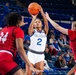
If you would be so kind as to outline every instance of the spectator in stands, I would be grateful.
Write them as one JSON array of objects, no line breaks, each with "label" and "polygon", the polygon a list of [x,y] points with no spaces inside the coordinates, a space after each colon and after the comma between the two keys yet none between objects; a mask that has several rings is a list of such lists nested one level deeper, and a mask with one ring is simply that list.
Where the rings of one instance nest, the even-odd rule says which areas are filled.
[{"label": "spectator in stands", "polygon": [[9,7],[9,3],[7,2],[4,7],[4,15],[7,15],[10,11]]},{"label": "spectator in stands", "polygon": [[70,51],[70,59],[67,63],[68,68],[70,68],[74,67],[75,64],[74,57]]},{"label": "spectator in stands", "polygon": [[70,68],[74,67],[75,64],[71,62],[73,61],[70,59],[67,64],[68,68]]},{"label": "spectator in stands", "polygon": [[68,47],[66,39],[64,35],[65,34],[60,34],[60,36],[58,40],[59,46],[61,47],[61,51],[62,49],[65,53],[65,50],[67,52]]},{"label": "spectator in stands", "polygon": [[45,54],[45,59],[47,62],[51,62],[52,60],[51,54],[49,52],[49,48],[47,46],[45,49],[44,56]]},{"label": "spectator in stands", "polygon": [[75,64],[74,55],[72,55],[71,58],[72,64],[76,65]]},{"label": "spectator in stands", "polygon": [[68,53],[67,51],[64,57],[67,63],[69,62],[71,58],[69,50]]},{"label": "spectator in stands", "polygon": [[50,31],[50,35],[53,34],[55,35],[55,32],[53,27]]},{"label": "spectator in stands", "polygon": [[70,46],[69,45],[67,52],[73,53],[72,52],[72,50]]},{"label": "spectator in stands", "polygon": [[51,34],[51,36],[49,40],[49,43],[52,44],[53,44],[53,43],[55,39],[55,35],[53,34]]},{"label": "spectator in stands", "polygon": [[64,52],[68,50],[66,50],[67,48],[67,44],[65,39],[64,38],[64,34],[60,34],[60,36],[58,40],[59,45]]},{"label": "spectator in stands", "polygon": [[53,45],[54,49],[58,51],[58,55],[61,51],[61,48],[59,47],[58,42],[55,38],[54,30],[51,31],[51,36],[49,40],[49,43]]},{"label": "spectator in stands", "polygon": [[54,28],[51,29],[50,28],[47,36],[48,39],[47,40],[49,43],[50,41],[51,34],[54,34],[55,36]]},{"label": "spectator in stands", "polygon": [[57,40],[55,39],[54,38],[53,45],[56,50],[57,50],[59,56],[60,53],[61,55],[61,48],[60,48]]},{"label": "spectator in stands", "polygon": [[54,66],[58,68],[66,68],[66,62],[64,58],[60,55],[56,61],[55,62]]},{"label": "spectator in stands", "polygon": [[50,31],[50,33],[55,35],[55,32],[53,27]]},{"label": "spectator in stands", "polygon": [[57,51],[51,43],[49,46],[49,52],[52,56],[56,56],[57,55]]}]

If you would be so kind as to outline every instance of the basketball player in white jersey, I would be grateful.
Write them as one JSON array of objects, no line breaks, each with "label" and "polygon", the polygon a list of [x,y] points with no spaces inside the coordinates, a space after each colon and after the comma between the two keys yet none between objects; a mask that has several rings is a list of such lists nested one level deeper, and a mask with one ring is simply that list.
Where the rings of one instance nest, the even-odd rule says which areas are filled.
[{"label": "basketball player in white jersey", "polygon": [[[45,69],[44,68],[44,52],[46,45],[47,40],[48,28],[48,22],[43,11],[42,7],[40,5],[40,12],[44,20],[44,25],[45,23],[44,29],[42,29],[42,23],[40,19],[36,19],[37,15],[32,15],[32,21],[29,27],[28,32],[30,36],[30,44],[29,48],[30,50],[28,52],[28,57],[32,65],[41,70]],[[32,75],[32,71],[30,70],[28,65],[26,63],[26,75]],[[38,75],[42,75],[42,73],[38,73],[40,74],[35,74]]]}]

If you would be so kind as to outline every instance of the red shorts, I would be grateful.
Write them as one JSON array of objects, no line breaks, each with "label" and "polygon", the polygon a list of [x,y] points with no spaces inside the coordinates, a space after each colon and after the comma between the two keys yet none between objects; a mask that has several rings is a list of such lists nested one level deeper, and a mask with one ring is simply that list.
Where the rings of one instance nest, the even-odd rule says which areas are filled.
[{"label": "red shorts", "polygon": [[12,75],[17,71],[21,68],[14,62],[13,57],[12,55],[4,52],[0,52],[0,75]]}]

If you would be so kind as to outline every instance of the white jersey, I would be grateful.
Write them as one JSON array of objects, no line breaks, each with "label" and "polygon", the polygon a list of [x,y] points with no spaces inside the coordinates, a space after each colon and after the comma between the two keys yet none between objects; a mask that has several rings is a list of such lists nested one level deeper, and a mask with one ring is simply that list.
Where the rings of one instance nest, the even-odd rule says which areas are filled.
[{"label": "white jersey", "polygon": [[35,51],[40,52],[44,51],[46,46],[47,38],[45,32],[43,30],[40,32],[38,32],[35,28],[34,33],[30,38],[30,44],[29,48]]}]

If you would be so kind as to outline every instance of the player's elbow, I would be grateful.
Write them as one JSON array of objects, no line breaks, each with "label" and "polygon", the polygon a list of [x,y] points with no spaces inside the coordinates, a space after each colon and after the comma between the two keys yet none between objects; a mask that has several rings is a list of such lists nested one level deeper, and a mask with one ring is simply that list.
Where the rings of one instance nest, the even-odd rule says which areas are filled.
[{"label": "player's elbow", "polygon": [[17,50],[19,50],[23,49],[23,46],[19,44],[16,46]]},{"label": "player's elbow", "polygon": [[23,49],[23,47],[19,47],[17,48],[19,51]]}]

